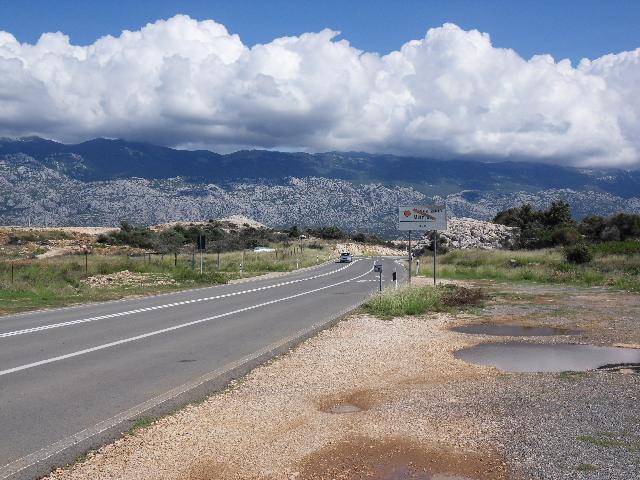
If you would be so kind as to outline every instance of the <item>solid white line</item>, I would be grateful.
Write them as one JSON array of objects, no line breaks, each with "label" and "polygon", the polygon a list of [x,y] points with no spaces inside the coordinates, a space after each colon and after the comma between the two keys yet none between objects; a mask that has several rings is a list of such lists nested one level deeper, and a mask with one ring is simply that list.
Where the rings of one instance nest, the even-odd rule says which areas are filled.
[{"label": "solid white line", "polygon": [[262,303],[225,313],[181,324],[135,336],[104,344],[63,355],[23,365],[0,371],[0,376],[2,376],[21,371],[67,359],[105,349],[139,340],[191,326],[232,315],[248,311],[289,300],[357,280],[373,271],[369,270],[362,275],[333,284],[281,298]]},{"label": "solid white line", "polygon": [[0,338],[4,338],[31,333],[39,332],[51,329],[92,322],[99,320],[146,312],[196,303],[226,298],[288,285],[316,279],[325,276],[337,273],[347,268],[357,261],[335,270],[313,276],[295,280],[288,281],[256,288],[214,296],[176,302],[150,307],[148,307],[87,318],[74,320],[13,331],[0,333]]}]

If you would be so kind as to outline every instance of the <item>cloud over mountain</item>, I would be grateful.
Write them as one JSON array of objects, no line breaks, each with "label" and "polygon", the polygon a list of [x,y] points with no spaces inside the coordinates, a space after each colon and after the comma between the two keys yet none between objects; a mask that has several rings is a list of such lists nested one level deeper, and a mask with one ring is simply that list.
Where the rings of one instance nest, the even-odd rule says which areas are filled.
[{"label": "cloud over mountain", "polygon": [[63,33],[44,33],[36,44],[21,44],[9,33],[0,31],[0,136],[40,135],[65,141],[78,141],[97,136],[116,137],[189,147],[206,147],[223,151],[243,147],[316,150],[358,150],[445,158],[460,157],[532,159],[561,164],[640,167],[640,49],[583,61],[574,68],[568,60],[557,61],[545,54],[526,60],[511,50],[492,47],[489,35],[446,24],[384,56],[355,49],[332,30],[281,38],[249,48],[221,24],[178,16],[148,25],[140,30],[102,38],[87,46],[74,46]]}]

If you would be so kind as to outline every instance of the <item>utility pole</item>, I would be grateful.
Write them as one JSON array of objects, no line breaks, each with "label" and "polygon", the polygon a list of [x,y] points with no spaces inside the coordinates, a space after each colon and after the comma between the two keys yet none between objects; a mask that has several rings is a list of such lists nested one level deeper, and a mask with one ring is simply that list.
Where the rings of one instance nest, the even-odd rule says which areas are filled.
[{"label": "utility pole", "polygon": [[436,265],[437,245],[437,231],[434,231],[434,240],[433,261],[433,279],[434,287],[436,284]]},{"label": "utility pole", "polygon": [[408,250],[409,266],[409,270],[408,283],[411,284],[412,274],[412,262],[411,241],[411,230],[409,230],[409,237]]}]

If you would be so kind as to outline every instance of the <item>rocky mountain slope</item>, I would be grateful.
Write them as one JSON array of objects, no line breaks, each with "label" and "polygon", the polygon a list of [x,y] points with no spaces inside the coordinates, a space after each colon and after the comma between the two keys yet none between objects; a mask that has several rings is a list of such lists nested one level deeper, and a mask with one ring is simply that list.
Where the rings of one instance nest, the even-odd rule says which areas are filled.
[{"label": "rocky mountain slope", "polygon": [[[396,236],[396,206],[416,202],[445,201],[452,216],[490,219],[500,210],[528,202],[540,208],[557,199],[567,200],[573,207],[576,218],[591,214],[605,215],[619,211],[640,212],[640,172],[608,171],[585,171],[561,167],[519,163],[486,164],[468,161],[451,162],[354,153],[292,154],[277,152],[239,152],[225,156],[207,152],[187,152],[121,141],[97,140],[76,146],[68,146],[40,139],[0,140],[0,224],[32,225],[116,225],[123,220],[144,224],[154,224],[185,220],[203,220],[241,214],[273,227],[293,225],[305,226],[333,224],[345,229],[373,232],[387,236]],[[197,176],[198,164],[203,175]]]}]

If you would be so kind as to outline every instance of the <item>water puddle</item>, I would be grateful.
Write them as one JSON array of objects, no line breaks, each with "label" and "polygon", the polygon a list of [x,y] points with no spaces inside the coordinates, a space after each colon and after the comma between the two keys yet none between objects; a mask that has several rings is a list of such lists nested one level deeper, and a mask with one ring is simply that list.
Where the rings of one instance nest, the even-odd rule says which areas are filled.
[{"label": "water puddle", "polygon": [[502,324],[479,324],[475,325],[467,325],[452,327],[450,330],[461,333],[470,334],[479,334],[495,336],[542,336],[565,335],[574,335],[582,332],[581,331],[553,327],[529,326]]},{"label": "water puddle", "polygon": [[417,444],[405,439],[376,440],[365,438],[355,438],[328,446],[306,457],[300,466],[297,478],[310,480],[334,478],[348,480],[481,480],[504,478],[505,473],[502,464],[490,457],[472,453],[463,453]]},{"label": "water puddle", "polygon": [[604,365],[627,364],[640,363],[640,350],[634,349],[571,344],[537,344],[508,342],[506,343],[487,343],[460,350],[454,353],[454,357],[471,363],[496,367],[501,370],[513,372],[547,372],[580,371],[595,369]]}]

